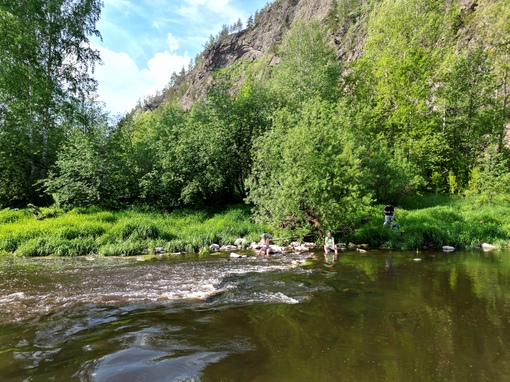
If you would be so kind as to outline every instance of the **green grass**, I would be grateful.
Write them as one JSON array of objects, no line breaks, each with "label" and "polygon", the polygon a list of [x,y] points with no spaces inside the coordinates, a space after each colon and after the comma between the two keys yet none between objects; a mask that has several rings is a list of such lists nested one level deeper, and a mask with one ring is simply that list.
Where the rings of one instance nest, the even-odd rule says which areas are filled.
[{"label": "green grass", "polygon": [[[221,245],[232,244],[239,238],[244,238],[248,244],[254,241],[260,241],[260,232],[268,232],[271,238],[282,238],[276,244],[285,244],[296,239],[295,232],[273,229],[266,225],[254,223],[249,206],[235,205],[219,210],[177,210],[170,213],[142,210],[135,208],[116,212],[102,210],[96,207],[88,208],[77,208],[67,212],[53,208],[41,209],[41,213],[49,217],[38,221],[29,210],[0,210],[0,255],[14,254],[22,256],[80,256],[92,254],[107,256],[130,256],[156,252],[156,248],[163,248],[168,252],[181,252],[207,254],[209,245],[216,243]],[[413,250],[425,247],[438,249],[445,245],[453,246],[458,249],[470,249],[478,247],[483,243],[489,243],[501,248],[510,246],[510,205],[506,203],[482,205],[475,199],[432,195],[428,197],[416,197],[396,208],[395,215],[399,230],[383,228],[383,205],[375,205],[360,213],[359,218],[348,232],[335,236],[338,242],[365,244],[372,248],[382,247],[401,250]],[[361,218],[372,216],[365,225],[361,223]]]},{"label": "green grass", "polygon": [[[355,231],[344,235],[342,240],[360,244],[367,244],[372,247],[383,247],[402,250],[412,250],[425,248],[439,249],[446,245],[461,249],[470,249],[477,248],[486,242],[500,248],[510,247],[510,205],[505,204],[480,205],[476,199],[453,197],[439,197],[434,195],[428,200],[424,197],[411,203],[409,209],[405,204],[395,210],[395,221],[399,226],[399,230],[393,230],[383,226],[384,219],[381,212],[385,206],[374,206],[370,213],[372,217],[367,224],[358,226]],[[439,203],[433,207],[431,200]]]},{"label": "green grass", "polygon": [[[95,207],[89,208],[76,208],[70,211],[51,209],[51,218],[37,220],[29,210],[0,210],[0,253],[12,253],[23,256],[79,256],[93,254],[108,256],[129,256],[155,252],[155,248],[161,247],[170,252],[202,252],[212,244],[233,244],[236,239],[245,238],[248,242],[259,240],[260,232],[269,230],[267,226],[253,223],[249,206],[237,205],[220,210],[177,210],[171,213],[151,212],[133,209],[116,212],[101,210]],[[41,208],[42,213],[46,214],[50,209]]]}]

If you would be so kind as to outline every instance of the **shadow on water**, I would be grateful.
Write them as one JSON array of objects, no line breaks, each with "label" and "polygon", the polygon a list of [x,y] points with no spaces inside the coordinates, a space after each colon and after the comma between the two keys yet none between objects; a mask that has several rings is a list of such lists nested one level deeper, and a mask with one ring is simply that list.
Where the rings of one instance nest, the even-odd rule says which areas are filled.
[{"label": "shadow on water", "polygon": [[241,381],[401,381],[406,380],[501,381],[510,379],[510,303],[510,252],[409,253],[370,251],[366,253],[347,251],[335,258],[319,252],[268,258],[191,257],[141,262],[130,259],[56,259],[4,260],[0,267],[0,374],[8,381]]}]

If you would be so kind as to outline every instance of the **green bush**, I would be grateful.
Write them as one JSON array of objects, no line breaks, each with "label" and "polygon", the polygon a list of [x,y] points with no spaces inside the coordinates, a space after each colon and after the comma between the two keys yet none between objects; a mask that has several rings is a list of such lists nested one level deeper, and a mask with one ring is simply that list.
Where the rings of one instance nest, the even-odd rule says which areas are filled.
[{"label": "green bush", "polygon": [[26,210],[19,210],[3,209],[1,210],[0,211],[0,224],[14,223],[20,220],[31,216],[30,212]]}]

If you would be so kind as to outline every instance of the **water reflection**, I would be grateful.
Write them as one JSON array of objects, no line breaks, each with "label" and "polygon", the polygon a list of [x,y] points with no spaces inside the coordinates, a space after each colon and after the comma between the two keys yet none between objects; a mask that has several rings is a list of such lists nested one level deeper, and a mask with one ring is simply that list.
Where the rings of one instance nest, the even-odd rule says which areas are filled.
[{"label": "water reflection", "polygon": [[415,253],[370,252],[362,254],[346,251],[337,258],[324,257],[324,253],[315,253],[312,263],[304,265],[309,256],[235,259],[220,258],[188,259],[141,263],[116,261],[98,265],[79,260],[57,262],[50,266],[48,262],[7,263],[0,267],[0,298],[3,308],[0,314],[0,373],[6,381],[46,381],[50,380],[91,381],[236,381],[240,380],[289,381],[401,381],[406,380],[501,381],[510,379],[510,289],[510,253],[423,253],[417,263]]}]

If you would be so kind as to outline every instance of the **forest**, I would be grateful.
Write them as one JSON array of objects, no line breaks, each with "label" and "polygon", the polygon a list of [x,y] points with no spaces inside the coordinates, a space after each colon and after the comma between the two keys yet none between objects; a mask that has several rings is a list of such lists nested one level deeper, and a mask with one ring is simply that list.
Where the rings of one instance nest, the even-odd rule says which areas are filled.
[{"label": "forest", "polygon": [[[24,0],[0,4],[0,208],[25,208],[29,203],[41,207],[55,206],[65,210],[93,206],[108,210],[123,210],[134,206],[166,213],[185,208],[200,209],[243,202],[252,207],[253,220],[270,226],[305,233],[352,227],[375,206],[390,203],[400,205],[422,195],[467,197],[472,205],[487,206],[507,203],[510,195],[509,125],[510,67],[510,0],[477,0],[471,9],[463,8],[457,0],[333,0],[326,20],[294,19],[273,51],[280,63],[269,66],[270,59],[244,60],[214,73],[214,80],[206,96],[186,111],[173,96],[183,90],[176,87],[169,92],[168,102],[153,110],[138,108],[114,122],[95,98],[95,84],[88,71],[101,59],[87,44],[89,36],[100,34],[95,25],[100,16],[100,0]],[[338,59],[333,36],[363,35],[363,49],[355,60],[347,61]]]}]

